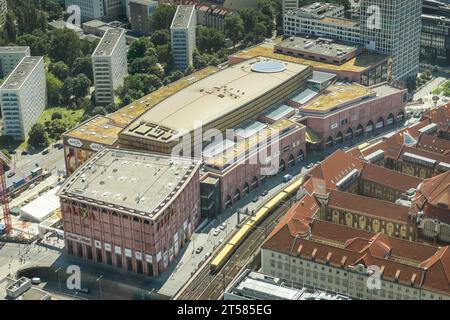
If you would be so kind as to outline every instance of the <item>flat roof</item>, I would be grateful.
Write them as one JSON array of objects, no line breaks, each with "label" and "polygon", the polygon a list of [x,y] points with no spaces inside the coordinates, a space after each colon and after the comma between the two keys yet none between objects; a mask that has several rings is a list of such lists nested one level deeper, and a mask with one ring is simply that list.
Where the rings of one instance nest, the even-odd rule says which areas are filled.
[{"label": "flat roof", "polygon": [[24,57],[19,63],[16,67],[9,75],[3,83],[0,88],[2,90],[16,90],[20,89],[26,80],[36,67],[43,59],[43,57],[34,56],[30,57]]},{"label": "flat roof", "polygon": [[[274,48],[273,44],[269,45],[265,43],[237,52],[233,56],[242,59],[252,59],[256,57],[264,57],[306,65],[318,69],[334,71],[362,72],[388,59],[388,56],[377,53],[366,51],[364,51],[359,55],[340,65],[336,65],[323,62],[290,56],[279,53],[274,53]],[[275,44],[281,42],[280,38],[274,40]]]},{"label": "flat roof", "polygon": [[323,38],[312,38],[314,39],[303,37],[291,37],[276,45],[278,46],[287,49],[297,50],[307,52],[314,53],[326,56],[335,57],[339,57],[344,56],[349,53],[353,53],[357,51],[358,47],[354,45],[348,44],[341,42],[335,42],[335,41]]},{"label": "flat roof", "polygon": [[184,129],[191,131],[202,124],[206,125],[237,110],[291,79],[309,67],[295,63],[285,63],[286,70],[275,73],[263,73],[251,71],[251,65],[264,58],[255,58],[229,67],[209,76],[174,94],[160,103],[156,107],[149,110],[134,122],[139,123],[146,123],[174,130]]},{"label": "flat roof", "polygon": [[247,151],[258,152],[265,144],[269,144],[269,138],[278,133],[281,137],[281,132],[288,128],[299,129],[305,127],[301,124],[287,119],[282,119],[272,124],[267,126],[252,136],[236,143],[227,149],[224,148],[221,152],[210,158],[205,158],[205,164],[216,169],[223,170],[227,169],[231,165],[237,164],[253,155]]},{"label": "flat roof", "polygon": [[58,195],[88,201],[94,201],[101,205],[107,206],[111,204],[119,210],[146,216],[153,218],[165,209],[190,180],[200,166],[200,162],[192,159],[175,157],[146,153],[113,149],[104,149],[89,160],[70,177],[62,187]]},{"label": "flat roof", "polygon": [[325,91],[302,107],[302,109],[307,110],[330,110],[341,105],[359,100],[365,97],[368,97],[374,94],[370,89],[361,85],[353,83],[351,84],[337,83],[328,87]]},{"label": "flat roof", "polygon": [[198,71],[190,75],[165,86],[137,100],[113,113],[106,116],[98,116],[93,118],[66,132],[64,137],[84,140],[110,146],[114,145],[118,139],[119,132],[137,118],[150,108],[175,93],[185,88],[194,82],[204,78],[213,73],[217,72],[220,69],[211,66]]},{"label": "flat roof", "polygon": [[121,37],[125,32],[125,29],[119,28],[115,28],[107,27],[109,28],[105,33],[99,43],[93,54],[93,56],[110,56],[114,51]]},{"label": "flat roof", "polygon": [[103,26],[107,24],[108,23],[98,20],[93,20],[86,22],[82,23],[82,26],[97,27]]},{"label": "flat roof", "polygon": [[184,29],[188,27],[192,18],[192,17],[195,13],[195,6],[191,5],[179,5],[176,12],[171,25],[171,29]]},{"label": "flat roof", "polygon": [[3,46],[5,47],[0,47],[0,53],[26,53],[29,49],[29,47],[27,46]]}]

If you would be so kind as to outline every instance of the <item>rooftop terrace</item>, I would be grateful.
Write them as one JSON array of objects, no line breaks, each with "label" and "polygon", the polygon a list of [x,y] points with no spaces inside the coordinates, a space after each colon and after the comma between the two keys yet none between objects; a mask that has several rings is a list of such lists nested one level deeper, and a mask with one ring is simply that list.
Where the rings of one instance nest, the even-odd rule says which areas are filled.
[{"label": "rooftop terrace", "polygon": [[[387,56],[371,52],[365,51],[356,57],[340,65],[329,64],[327,63],[311,60],[275,53],[274,52],[273,44],[262,44],[241,51],[233,55],[235,57],[246,60],[254,58],[258,56],[291,62],[310,66],[316,69],[334,71],[363,72],[371,67],[380,63],[387,59]],[[278,38],[275,42],[275,44],[280,42],[282,38]]]},{"label": "rooftop terrace", "polygon": [[360,99],[374,95],[373,91],[363,86],[356,84],[349,84],[337,83],[327,88],[322,94],[321,94],[302,107],[303,110],[308,111],[325,111],[330,110],[339,106],[353,102]]}]

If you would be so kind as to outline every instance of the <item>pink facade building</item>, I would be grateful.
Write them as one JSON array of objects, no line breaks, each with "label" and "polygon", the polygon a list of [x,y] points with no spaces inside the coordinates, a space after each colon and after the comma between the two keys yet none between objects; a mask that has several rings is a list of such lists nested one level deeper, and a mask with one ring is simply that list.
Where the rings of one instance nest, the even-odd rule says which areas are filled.
[{"label": "pink facade building", "polygon": [[212,211],[210,215],[214,216],[214,209],[220,212],[229,208],[259,186],[265,179],[284,171],[289,167],[305,160],[306,154],[306,140],[305,136],[306,128],[302,125],[287,119],[281,119],[266,127],[254,135],[252,135],[237,143],[225,143],[223,150],[219,150],[216,154],[209,156],[208,151],[204,152],[204,168],[207,172],[202,181],[202,212],[208,216],[208,212]]},{"label": "pink facade building", "polygon": [[297,107],[300,112],[302,118],[300,121],[319,136],[321,137],[321,146],[324,148],[330,148],[334,146],[361,136],[385,129],[385,127],[392,126],[397,122],[403,122],[405,115],[405,108],[407,101],[407,89],[399,89],[383,84],[372,87],[365,87],[355,84],[342,83],[333,85],[329,87],[317,97],[310,100],[305,104],[299,104],[292,100],[288,101],[288,104]]},{"label": "pink facade building", "polygon": [[90,260],[111,265],[126,270],[157,277],[166,270],[190,238],[200,218],[200,196],[199,171],[200,163],[191,159],[177,158],[137,152],[108,149],[104,149],[93,156],[68,179],[59,192],[65,240],[65,247],[68,253]]}]

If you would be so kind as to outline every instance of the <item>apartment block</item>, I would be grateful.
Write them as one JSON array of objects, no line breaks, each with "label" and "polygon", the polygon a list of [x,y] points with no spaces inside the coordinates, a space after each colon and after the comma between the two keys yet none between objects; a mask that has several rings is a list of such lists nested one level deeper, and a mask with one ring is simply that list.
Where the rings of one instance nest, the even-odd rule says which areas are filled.
[{"label": "apartment block", "polygon": [[129,4],[130,12],[130,20],[131,26],[133,31],[138,32],[139,34],[148,36],[150,33],[150,19],[151,15],[155,12],[158,5],[158,1],[150,0],[130,0]]},{"label": "apartment block", "polygon": [[0,73],[2,77],[6,77],[17,65],[24,57],[30,57],[30,48],[23,46],[10,46],[8,47],[0,47]]},{"label": "apartment block", "polygon": [[194,6],[180,5],[178,7],[171,26],[171,35],[172,55],[175,66],[179,69],[184,70],[193,64],[193,51],[196,45],[196,14]]},{"label": "apartment block", "polygon": [[95,19],[109,19],[117,17],[126,14],[125,5],[123,0],[65,0],[65,4],[66,8],[73,5],[80,7],[81,17],[81,21],[87,21]]},{"label": "apartment block", "polygon": [[4,123],[4,134],[12,137],[16,140],[25,140],[31,128],[36,122],[46,106],[47,102],[46,87],[46,83],[43,57],[24,57],[21,61],[5,80],[0,88],[1,106]]},{"label": "apartment block", "polygon": [[114,102],[114,91],[123,84],[123,81],[127,74],[127,64],[126,47],[125,30],[120,28],[111,28],[106,31],[92,56],[92,61],[94,74],[95,94],[96,102],[102,104],[106,104]]}]

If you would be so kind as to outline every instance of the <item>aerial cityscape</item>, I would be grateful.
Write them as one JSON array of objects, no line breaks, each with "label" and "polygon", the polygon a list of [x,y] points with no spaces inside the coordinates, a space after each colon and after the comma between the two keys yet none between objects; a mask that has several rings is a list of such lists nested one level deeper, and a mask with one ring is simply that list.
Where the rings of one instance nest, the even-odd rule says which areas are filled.
[{"label": "aerial cityscape", "polygon": [[[0,0],[0,300],[111,300],[184,301],[176,315],[219,318],[221,311],[201,306],[196,301],[222,301],[222,315],[272,315],[271,300],[450,300],[450,0],[178,0]],[[251,304],[246,308],[231,301]]]}]

